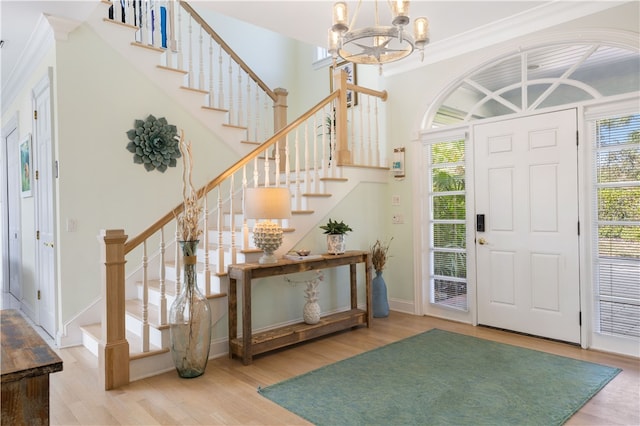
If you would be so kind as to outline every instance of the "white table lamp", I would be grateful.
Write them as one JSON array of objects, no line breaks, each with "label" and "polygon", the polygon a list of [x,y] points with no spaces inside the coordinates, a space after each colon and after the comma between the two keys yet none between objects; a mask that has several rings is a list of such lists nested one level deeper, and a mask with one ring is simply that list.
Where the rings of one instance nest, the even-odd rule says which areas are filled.
[{"label": "white table lamp", "polygon": [[259,260],[260,264],[276,263],[277,260],[273,253],[282,245],[283,233],[281,226],[277,223],[271,222],[271,219],[285,219],[291,217],[291,197],[289,189],[285,188],[267,187],[261,188],[247,188],[245,191],[245,208],[244,210],[246,219],[257,219],[253,230],[255,246],[263,250],[263,255]]}]

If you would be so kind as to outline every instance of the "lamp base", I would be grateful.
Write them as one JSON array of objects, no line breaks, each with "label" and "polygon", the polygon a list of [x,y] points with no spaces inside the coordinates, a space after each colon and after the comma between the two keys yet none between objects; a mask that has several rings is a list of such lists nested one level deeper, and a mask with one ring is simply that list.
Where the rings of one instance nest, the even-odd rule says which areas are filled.
[{"label": "lamp base", "polygon": [[277,263],[278,259],[276,257],[273,253],[264,253],[260,258],[259,260],[259,264],[270,264]]},{"label": "lamp base", "polygon": [[283,232],[281,227],[277,224],[270,221],[257,222],[254,227],[253,234],[254,242],[256,247],[263,250],[263,255],[259,260],[259,264],[268,264],[277,263],[277,259],[274,254],[274,253],[281,245],[283,238]]}]

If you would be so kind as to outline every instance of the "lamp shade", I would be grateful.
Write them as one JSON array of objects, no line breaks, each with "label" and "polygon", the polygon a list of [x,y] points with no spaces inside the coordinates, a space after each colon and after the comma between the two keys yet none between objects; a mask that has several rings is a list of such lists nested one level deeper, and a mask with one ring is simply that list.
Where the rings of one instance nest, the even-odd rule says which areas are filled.
[{"label": "lamp shade", "polygon": [[245,216],[249,219],[285,219],[291,217],[291,196],[288,188],[262,187],[264,188],[247,188],[245,191]]}]

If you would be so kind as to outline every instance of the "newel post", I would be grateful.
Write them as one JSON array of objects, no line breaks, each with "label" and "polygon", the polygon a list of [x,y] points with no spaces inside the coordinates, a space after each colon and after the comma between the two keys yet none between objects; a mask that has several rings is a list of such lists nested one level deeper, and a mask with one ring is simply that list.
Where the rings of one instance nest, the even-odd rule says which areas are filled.
[{"label": "newel post", "polygon": [[339,88],[340,94],[335,105],[335,131],[337,144],[336,148],[337,164],[340,165],[345,165],[352,164],[352,159],[348,144],[347,107],[347,73],[343,70],[336,70],[333,75],[334,81],[334,87]]},{"label": "newel post", "polygon": [[[275,133],[284,128],[287,124],[287,101],[288,91],[283,88],[277,88],[273,90],[276,95],[276,99],[274,102],[274,133]],[[280,170],[284,171],[286,159],[285,151],[286,149],[286,138],[279,141],[280,161]]]},{"label": "newel post", "polygon": [[125,256],[124,245],[128,237],[123,230],[102,230],[98,237],[101,247],[101,293],[103,302],[102,323],[102,332],[98,350],[99,368],[99,379],[105,390],[110,390],[129,383],[129,346],[125,333]]}]

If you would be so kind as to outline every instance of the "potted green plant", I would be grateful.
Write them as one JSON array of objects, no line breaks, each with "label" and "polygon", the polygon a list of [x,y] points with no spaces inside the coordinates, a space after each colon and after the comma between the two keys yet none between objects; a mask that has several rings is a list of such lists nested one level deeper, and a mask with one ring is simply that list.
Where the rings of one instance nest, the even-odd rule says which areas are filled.
[{"label": "potted green plant", "polygon": [[345,236],[347,232],[353,231],[351,227],[342,221],[338,222],[330,218],[327,224],[320,226],[320,229],[324,230],[324,234],[327,234],[327,250],[329,254],[342,254],[345,252],[346,246]]}]

